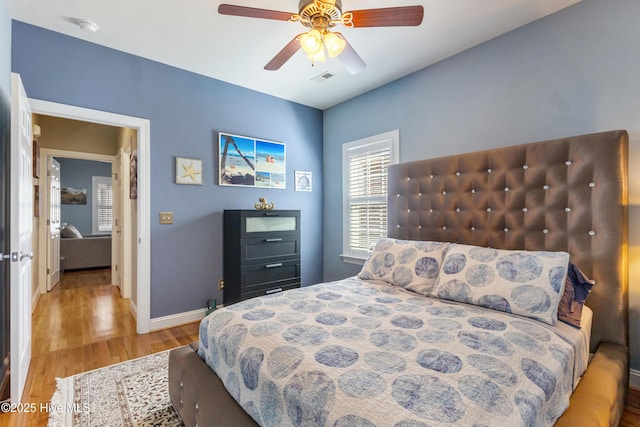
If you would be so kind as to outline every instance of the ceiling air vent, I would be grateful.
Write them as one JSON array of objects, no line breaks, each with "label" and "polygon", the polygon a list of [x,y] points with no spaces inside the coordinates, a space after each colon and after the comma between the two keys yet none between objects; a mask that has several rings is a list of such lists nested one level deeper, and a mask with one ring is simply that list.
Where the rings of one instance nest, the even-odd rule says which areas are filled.
[{"label": "ceiling air vent", "polygon": [[335,75],[327,71],[328,72],[323,72],[323,73],[311,79],[313,81],[317,83],[321,83],[335,76]]}]

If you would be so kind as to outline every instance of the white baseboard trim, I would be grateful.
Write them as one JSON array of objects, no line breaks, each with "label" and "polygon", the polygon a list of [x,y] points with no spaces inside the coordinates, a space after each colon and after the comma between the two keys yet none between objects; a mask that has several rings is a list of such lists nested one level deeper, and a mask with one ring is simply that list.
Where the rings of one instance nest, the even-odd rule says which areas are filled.
[{"label": "white baseboard trim", "polygon": [[198,309],[192,311],[165,316],[151,319],[150,322],[150,331],[155,331],[165,329],[199,321],[205,317],[206,313],[206,309]]},{"label": "white baseboard trim", "polygon": [[630,369],[629,386],[640,390],[640,371],[635,369]]}]

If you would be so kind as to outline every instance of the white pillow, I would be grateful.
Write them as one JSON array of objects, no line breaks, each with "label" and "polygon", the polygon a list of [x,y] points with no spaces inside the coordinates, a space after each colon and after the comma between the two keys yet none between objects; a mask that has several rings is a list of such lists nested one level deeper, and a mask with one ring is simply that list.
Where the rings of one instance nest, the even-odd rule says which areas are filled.
[{"label": "white pillow", "polygon": [[62,228],[61,229],[61,237],[66,238],[81,238],[83,237],[76,227],[70,224],[68,224],[68,225]]},{"label": "white pillow", "polygon": [[558,306],[563,293],[568,270],[569,254],[565,252],[527,251],[521,250],[502,250],[458,244],[450,244],[442,264],[437,282],[430,295],[434,297],[478,305],[535,319],[552,325],[556,323]]},{"label": "white pillow", "polygon": [[417,241],[401,240],[390,238],[381,238],[376,244],[373,250],[358,276],[362,280],[382,280],[394,285],[402,287],[427,296],[435,284],[448,243],[428,241]]}]

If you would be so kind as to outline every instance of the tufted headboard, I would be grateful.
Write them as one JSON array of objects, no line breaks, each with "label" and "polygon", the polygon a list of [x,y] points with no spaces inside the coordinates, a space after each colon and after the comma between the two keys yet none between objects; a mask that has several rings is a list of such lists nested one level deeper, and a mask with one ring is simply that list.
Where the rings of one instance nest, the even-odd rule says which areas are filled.
[{"label": "tufted headboard", "polygon": [[567,251],[576,265],[596,283],[586,303],[594,312],[591,343],[591,352],[595,351],[600,342],[607,341],[628,346],[627,185],[628,133],[620,130],[533,143],[393,165],[389,167],[388,236],[401,239],[445,241],[505,249]]}]

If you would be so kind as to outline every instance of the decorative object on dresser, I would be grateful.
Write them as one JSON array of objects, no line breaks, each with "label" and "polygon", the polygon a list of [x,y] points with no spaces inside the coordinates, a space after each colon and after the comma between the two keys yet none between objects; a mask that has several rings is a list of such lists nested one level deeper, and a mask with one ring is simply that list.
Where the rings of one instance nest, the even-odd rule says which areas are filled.
[{"label": "decorative object on dresser", "polygon": [[300,287],[300,210],[273,210],[269,211],[247,210],[224,210],[224,217],[224,294],[223,303],[227,305],[258,296],[267,295],[289,289]]},{"label": "decorative object on dresser", "polygon": [[260,197],[258,202],[254,205],[256,210],[263,210],[269,211],[274,209],[275,208],[275,204],[274,202],[268,203],[265,197]]}]

